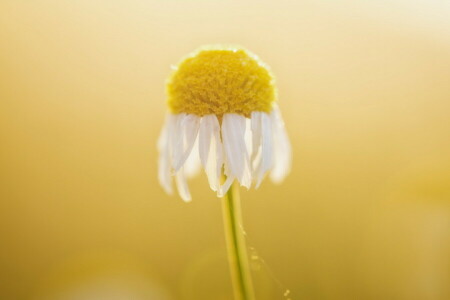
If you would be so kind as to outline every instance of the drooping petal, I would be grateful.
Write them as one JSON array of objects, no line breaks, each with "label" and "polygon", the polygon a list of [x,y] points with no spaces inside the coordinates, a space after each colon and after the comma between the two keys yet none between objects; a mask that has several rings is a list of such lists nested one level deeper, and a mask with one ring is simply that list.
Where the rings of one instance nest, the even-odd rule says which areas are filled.
[{"label": "drooping petal", "polygon": [[226,174],[237,178],[241,185],[249,188],[251,184],[251,177],[249,161],[245,140],[246,118],[241,115],[231,113],[229,114],[224,114],[222,124],[222,135],[226,161],[226,166],[231,174]]},{"label": "drooping petal", "polygon": [[224,153],[222,140],[221,135],[221,131],[219,122],[215,116],[212,121],[213,125],[213,137],[214,137],[213,141],[214,145],[212,145],[212,149],[211,153],[215,153],[215,157],[211,154],[209,161],[208,159],[207,171],[211,173],[211,177],[213,177],[214,184],[217,190],[218,190],[220,186],[220,182],[222,174],[222,167],[224,163]]},{"label": "drooping petal", "polygon": [[187,202],[191,201],[191,196],[186,180],[185,173],[183,168],[181,168],[175,175],[175,180],[179,195],[185,202]]},{"label": "drooping petal", "polygon": [[181,132],[181,137],[176,146],[181,148],[181,150],[176,150],[178,155],[174,157],[174,161],[173,168],[176,173],[181,167],[182,167],[186,160],[189,156],[195,143],[198,134],[200,122],[200,118],[191,114],[189,114],[184,116],[179,124],[180,128],[177,129]]},{"label": "drooping petal", "polygon": [[205,170],[211,189],[217,191],[220,186],[220,182],[221,170],[223,162],[223,157],[222,144],[220,136],[220,125],[216,116],[214,115],[207,115],[202,117],[199,134],[200,159]]},{"label": "drooping petal", "polygon": [[252,176],[253,179],[257,177],[257,169],[260,164],[261,156],[261,135],[262,137],[261,128],[261,112],[256,111],[251,113],[250,122],[251,120],[252,143],[252,150],[250,158],[250,164]]},{"label": "drooping petal", "polygon": [[199,153],[201,162],[203,167],[205,168],[207,164],[208,159],[211,145],[212,131],[213,131],[211,122],[211,119],[215,117],[214,115],[206,115],[201,118],[199,132]]},{"label": "drooping petal", "polygon": [[173,127],[174,119],[172,115],[168,115],[167,117],[160,136],[158,140],[158,149],[159,153],[158,166],[158,178],[159,182],[164,189],[168,194],[173,194],[172,181],[170,171],[170,141],[169,136],[170,132]]},{"label": "drooping petal", "polygon": [[291,167],[292,155],[291,145],[285,129],[284,123],[282,119],[281,114],[277,106],[275,106],[270,116],[272,122],[273,138],[274,142],[273,167],[271,171],[270,176],[273,182],[278,183],[282,181],[286,176],[289,172]]},{"label": "drooping petal", "polygon": [[262,112],[256,111],[251,113],[251,121],[252,141],[252,149],[251,160],[253,165],[254,163],[259,151],[261,143],[261,134],[262,136],[261,129],[261,116]]},{"label": "drooping petal", "polygon": [[187,178],[191,178],[197,175],[201,169],[201,164],[199,156],[199,138],[197,137],[195,141],[191,151],[184,165],[185,173],[187,177]]},{"label": "drooping petal", "polygon": [[229,177],[228,176],[225,182],[220,188],[217,193],[217,196],[220,197],[224,197],[225,195],[228,191],[235,179],[234,175]]},{"label": "drooping petal", "polygon": [[261,132],[262,130],[261,139],[261,154],[258,166],[257,167],[257,179],[256,188],[258,188],[262,181],[266,172],[272,168],[273,164],[273,140],[272,123],[271,119],[269,115],[265,113],[261,113]]},{"label": "drooping petal", "polygon": [[246,124],[244,138],[248,156],[249,157],[248,164],[249,162],[250,172],[251,170],[251,158],[253,146],[251,124],[251,120],[250,118],[246,118]]},{"label": "drooping petal", "polygon": [[[169,133],[170,147],[171,165],[173,171],[174,168],[174,163],[179,160],[183,154],[184,142],[184,133],[182,125],[183,121],[187,114],[183,113],[179,113],[181,114],[172,115],[172,127]],[[171,172],[174,173],[176,172]]]}]

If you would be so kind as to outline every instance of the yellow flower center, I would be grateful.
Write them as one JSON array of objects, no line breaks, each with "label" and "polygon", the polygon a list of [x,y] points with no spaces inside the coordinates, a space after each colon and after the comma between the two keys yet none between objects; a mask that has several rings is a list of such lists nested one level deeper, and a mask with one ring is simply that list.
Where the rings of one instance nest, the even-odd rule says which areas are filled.
[{"label": "yellow flower center", "polygon": [[189,56],[182,61],[168,79],[166,90],[168,98],[168,105],[172,113],[187,113],[202,116],[208,114],[214,114],[220,117],[226,113],[236,113],[249,117],[251,112],[256,111],[270,112],[276,97],[276,91],[273,77],[266,66],[255,56],[240,48],[222,48],[202,49]]}]

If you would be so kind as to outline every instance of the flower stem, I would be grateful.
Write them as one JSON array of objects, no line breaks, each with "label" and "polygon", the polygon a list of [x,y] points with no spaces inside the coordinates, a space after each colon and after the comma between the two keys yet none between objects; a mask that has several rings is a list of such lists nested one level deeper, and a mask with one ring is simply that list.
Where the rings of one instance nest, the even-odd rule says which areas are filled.
[{"label": "flower stem", "polygon": [[222,201],[222,206],[224,223],[227,246],[234,295],[236,300],[254,300],[255,298],[252,284],[248,257],[244,234],[242,226],[242,219],[238,186],[234,182]]}]

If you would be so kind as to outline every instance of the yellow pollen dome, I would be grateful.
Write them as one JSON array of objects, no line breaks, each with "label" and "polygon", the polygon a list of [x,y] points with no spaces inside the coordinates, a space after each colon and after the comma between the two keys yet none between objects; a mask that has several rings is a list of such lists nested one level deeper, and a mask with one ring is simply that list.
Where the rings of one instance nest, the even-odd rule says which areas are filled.
[{"label": "yellow pollen dome", "polygon": [[167,83],[166,90],[168,98],[168,106],[172,113],[186,113],[201,116],[209,114],[214,114],[220,117],[226,113],[236,113],[249,117],[252,111],[270,112],[276,97],[276,90],[273,77],[268,69],[256,56],[241,48],[235,47],[216,47],[214,48],[202,48],[186,58],[179,64],[169,78]]}]

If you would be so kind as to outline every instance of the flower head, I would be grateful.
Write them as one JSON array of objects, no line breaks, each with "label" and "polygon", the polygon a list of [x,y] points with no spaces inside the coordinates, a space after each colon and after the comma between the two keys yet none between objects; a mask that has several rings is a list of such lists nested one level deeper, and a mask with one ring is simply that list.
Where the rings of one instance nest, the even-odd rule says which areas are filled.
[{"label": "flower head", "polygon": [[[172,193],[172,174],[175,180],[180,196],[188,202],[191,198],[185,178],[192,176],[203,166],[206,172],[210,186],[220,197],[226,192],[234,180],[238,180],[241,185],[249,188],[254,181],[257,188],[267,172],[271,170],[271,179],[276,182],[281,181],[290,170],[291,149],[280,113],[276,103],[277,94],[273,77],[267,66],[254,55],[241,47],[210,47],[202,48],[185,58],[174,70],[167,82],[166,89],[168,100],[169,113],[158,143],[160,155],[159,162],[159,181],[168,193]],[[227,178],[225,182],[220,181],[224,174]]]},{"label": "flower head", "polygon": [[240,48],[219,48],[215,49],[201,49],[182,61],[172,74],[167,83],[168,104],[172,113],[185,113],[200,116],[211,114],[222,116],[227,113],[234,113],[249,117],[253,111],[270,112],[276,97],[276,92],[273,77],[266,66],[255,56]]}]

